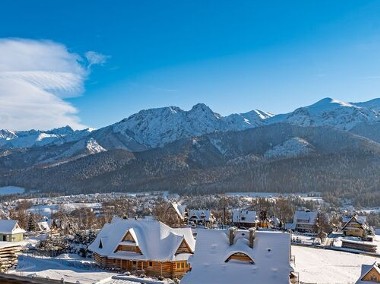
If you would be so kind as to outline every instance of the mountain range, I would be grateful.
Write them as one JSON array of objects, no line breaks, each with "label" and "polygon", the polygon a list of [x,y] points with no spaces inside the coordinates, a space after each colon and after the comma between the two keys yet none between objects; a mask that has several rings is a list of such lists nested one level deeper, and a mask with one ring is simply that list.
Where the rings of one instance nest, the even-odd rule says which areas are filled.
[{"label": "mountain range", "polygon": [[75,192],[131,191],[148,190],[169,190],[185,192],[219,192],[239,190],[284,192],[327,191],[366,192],[378,190],[380,185],[377,173],[380,162],[380,99],[357,103],[351,103],[325,98],[310,106],[301,107],[290,113],[277,115],[258,110],[226,116],[219,115],[204,104],[196,104],[189,112],[176,107],[171,107],[143,110],[114,124],[98,129],[73,130],[68,126],[47,131],[34,130],[26,131],[0,130],[0,185],[16,185],[38,190],[70,193]]}]

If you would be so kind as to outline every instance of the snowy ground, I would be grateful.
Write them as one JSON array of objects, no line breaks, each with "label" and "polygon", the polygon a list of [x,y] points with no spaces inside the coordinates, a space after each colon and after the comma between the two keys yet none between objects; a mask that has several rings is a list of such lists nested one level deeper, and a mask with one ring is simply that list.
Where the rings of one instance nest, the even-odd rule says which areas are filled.
[{"label": "snowy ground", "polygon": [[83,284],[90,284],[98,282],[98,281],[112,277],[115,273],[106,272],[95,268],[85,263],[81,265],[79,260],[75,262],[76,256],[63,255],[62,257],[52,258],[40,258],[21,255],[15,271],[8,272],[11,273],[23,276],[32,276],[32,275],[44,278],[56,279],[61,280],[62,278],[67,281],[75,283],[77,281]]},{"label": "snowy ground", "polygon": [[328,250],[296,246],[292,246],[292,255],[295,255],[295,268],[296,272],[299,272],[300,281],[304,283],[331,284],[342,284],[355,283],[361,275],[362,264],[371,265],[378,259],[375,257]]},{"label": "snowy ground", "polygon": [[[133,281],[112,279],[113,276],[117,276],[118,274],[98,269],[94,264],[94,261],[81,258],[74,254],[64,254],[55,258],[45,257],[34,257],[26,255],[21,255],[16,269],[8,272],[9,273],[22,276],[46,278],[61,280],[63,279],[68,282],[74,283],[89,284],[95,283],[102,284],[130,284],[143,283],[147,280],[147,283],[170,283],[168,282],[155,282],[150,279],[141,279],[135,278],[137,281]],[[133,279],[133,276],[127,277]]]}]

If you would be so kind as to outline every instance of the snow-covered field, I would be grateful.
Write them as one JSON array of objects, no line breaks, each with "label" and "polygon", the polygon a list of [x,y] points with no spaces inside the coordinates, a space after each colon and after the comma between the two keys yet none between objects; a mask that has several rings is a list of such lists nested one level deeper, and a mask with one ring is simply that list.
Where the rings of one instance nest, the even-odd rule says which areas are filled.
[{"label": "snow-covered field", "polygon": [[4,187],[0,187],[0,195],[8,195],[17,194],[21,194],[25,192],[25,189],[20,187],[12,186],[8,186]]},{"label": "snow-covered field", "polygon": [[320,249],[297,246],[292,246],[292,253],[295,257],[295,268],[296,272],[299,272],[300,281],[304,283],[331,284],[343,284],[354,283],[359,279],[361,272],[362,264],[371,265],[379,258],[370,256]]},{"label": "snow-covered field", "polygon": [[132,276],[118,276],[121,278],[135,279],[135,281],[129,280],[111,279],[119,274],[116,273],[105,271],[98,268],[94,265],[94,261],[90,259],[84,259],[74,254],[64,254],[54,258],[46,257],[34,257],[26,255],[21,255],[16,269],[8,272],[9,273],[22,276],[33,277],[46,278],[60,280],[64,279],[67,282],[73,283],[90,284],[94,283],[103,284],[127,284],[146,283],[170,283],[166,281],[155,281],[149,278],[143,279],[136,278]]}]

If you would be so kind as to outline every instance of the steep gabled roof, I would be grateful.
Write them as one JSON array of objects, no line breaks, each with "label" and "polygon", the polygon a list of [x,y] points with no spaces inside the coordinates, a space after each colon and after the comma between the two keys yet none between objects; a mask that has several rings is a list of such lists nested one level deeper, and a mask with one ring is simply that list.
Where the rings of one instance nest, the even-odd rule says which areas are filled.
[{"label": "steep gabled roof", "polygon": [[[314,211],[297,210],[294,214],[294,223],[301,223],[296,220],[303,220],[307,222],[305,223],[312,224],[316,223],[318,215],[318,212]],[[300,222],[303,223],[305,222]]]},{"label": "steep gabled roof", "polygon": [[[203,210],[197,209],[198,210],[192,209],[190,210],[189,211],[189,216],[188,214],[189,219],[193,217],[195,217],[199,220],[204,219],[206,221],[212,221],[214,219],[210,209]],[[203,217],[205,218],[202,218]]]},{"label": "steep gabled roof", "polygon": [[[195,248],[195,241],[190,228],[182,228],[174,229],[158,221],[140,219],[136,220],[122,219],[115,219],[112,223],[106,224],[99,233],[96,239],[89,247],[90,250],[99,254],[110,258],[150,260],[165,261],[175,260],[180,257],[182,259],[186,256],[182,255],[177,257],[176,252],[184,239],[193,253]],[[123,244],[123,239],[129,231],[133,236],[142,254],[126,251],[116,251],[117,247]],[[99,248],[99,243],[102,239],[103,248]]]},{"label": "steep gabled roof", "polygon": [[351,217],[345,224],[342,229],[343,231],[352,221],[358,223],[364,230],[366,226],[364,225],[366,224],[358,220],[357,216],[355,215]]},{"label": "steep gabled roof", "polygon": [[372,265],[362,265],[362,273],[359,279],[356,283],[357,284],[371,283],[375,283],[376,282],[369,281],[365,281],[364,279],[371,271],[375,271],[380,277],[380,272],[379,263],[376,262]]}]

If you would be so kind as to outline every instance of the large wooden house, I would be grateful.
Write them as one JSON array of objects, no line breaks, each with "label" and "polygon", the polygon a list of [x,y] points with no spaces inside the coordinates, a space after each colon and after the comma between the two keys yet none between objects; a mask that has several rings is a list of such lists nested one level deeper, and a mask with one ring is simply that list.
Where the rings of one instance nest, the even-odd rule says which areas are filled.
[{"label": "large wooden house", "polygon": [[257,231],[252,228],[248,230],[238,230],[232,227],[228,230],[206,230],[202,229],[198,230],[195,253],[189,260],[192,267],[191,271],[187,273],[181,281],[181,284],[206,283],[209,284],[232,283],[254,283],[277,284],[290,284],[293,270],[291,266],[291,257],[290,234],[282,232],[270,231]]},{"label": "large wooden house", "polygon": [[356,215],[354,215],[346,222],[342,229],[343,232],[345,236],[353,236],[357,237],[366,238],[367,237],[370,230],[369,226],[366,224],[365,219],[361,218],[360,218]]},{"label": "large wooden house", "polygon": [[21,228],[16,220],[0,220],[0,241],[13,242],[18,242],[23,241],[24,237],[24,233],[27,232]]},{"label": "large wooden house", "polygon": [[102,267],[111,268],[116,268],[121,270],[142,273],[153,276],[160,276],[172,278],[176,277],[181,278],[190,268],[187,259],[194,253],[195,245],[195,241],[190,228],[172,228],[156,220],[134,219],[114,219],[111,223],[105,224],[93,243],[88,247],[93,253],[95,261]]}]

